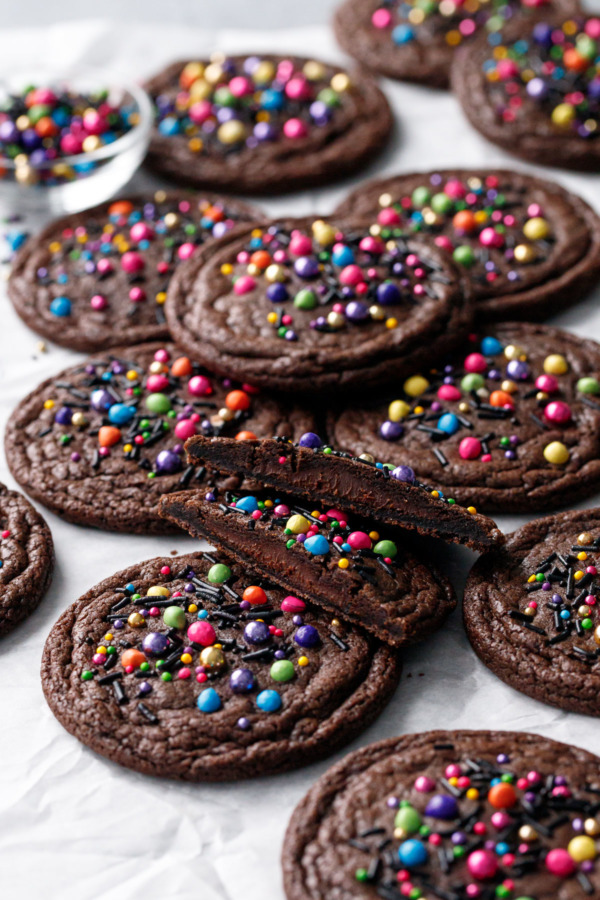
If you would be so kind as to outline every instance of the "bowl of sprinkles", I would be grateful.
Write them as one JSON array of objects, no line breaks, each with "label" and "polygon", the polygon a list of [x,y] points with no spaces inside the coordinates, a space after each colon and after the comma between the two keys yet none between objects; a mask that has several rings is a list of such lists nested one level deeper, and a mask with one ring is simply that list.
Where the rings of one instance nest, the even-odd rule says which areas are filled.
[{"label": "bowl of sprinkles", "polygon": [[35,78],[19,75],[0,79],[0,205],[4,213],[30,213],[53,215],[74,212],[106,200],[128,181],[143,160],[149,140],[152,117],[150,101],[145,92],[135,84],[106,84],[106,78],[89,71],[62,78],[37,72]]}]

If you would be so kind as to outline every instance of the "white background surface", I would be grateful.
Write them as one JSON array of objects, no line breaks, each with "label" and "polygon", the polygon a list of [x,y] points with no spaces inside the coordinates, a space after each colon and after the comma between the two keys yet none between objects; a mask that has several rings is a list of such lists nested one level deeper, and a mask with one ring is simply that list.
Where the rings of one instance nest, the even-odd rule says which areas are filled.
[{"label": "white background surface", "polygon": [[[109,895],[116,900],[281,900],[279,856],[286,823],[295,804],[332,760],[286,775],[237,784],[189,785],[149,779],[107,762],[79,744],[54,719],[43,699],[38,673],[43,641],[60,612],[92,585],[126,565],[176,549],[185,553],[199,545],[190,539],[117,536],[69,525],[46,513],[56,544],[57,565],[53,586],[37,612],[0,645],[0,893],[2,897],[89,900]],[[376,723],[347,750],[383,737],[432,728],[474,727],[531,730],[600,752],[599,721],[554,710],[507,688],[482,666],[468,647],[458,612],[428,644],[406,652],[404,677],[393,700]],[[79,58],[134,77],[146,75],[173,57],[199,55],[211,49],[290,52],[311,53],[334,60],[341,58],[326,28],[259,34],[221,31],[217,35],[175,27],[126,29],[94,22],[29,32],[3,32],[0,38],[1,65],[62,61],[65,67]],[[485,142],[469,128],[452,96],[386,81],[385,88],[397,114],[398,129],[392,148],[370,173],[388,173],[448,166],[505,165],[527,168]],[[80,360],[78,355],[52,346],[45,355],[37,350],[38,338],[19,321],[0,284],[0,431],[14,405],[43,379]],[[263,204],[271,212],[329,212],[348,185]],[[579,334],[600,339],[599,291],[592,297],[553,321]],[[600,178],[545,170],[541,173],[575,190],[600,210]],[[466,551],[447,550],[451,571],[459,589],[474,557]],[[0,480],[16,486],[0,452]],[[499,517],[505,531],[522,524],[523,518]],[[136,189],[151,182],[138,175]],[[600,502],[592,496],[584,506]]]}]

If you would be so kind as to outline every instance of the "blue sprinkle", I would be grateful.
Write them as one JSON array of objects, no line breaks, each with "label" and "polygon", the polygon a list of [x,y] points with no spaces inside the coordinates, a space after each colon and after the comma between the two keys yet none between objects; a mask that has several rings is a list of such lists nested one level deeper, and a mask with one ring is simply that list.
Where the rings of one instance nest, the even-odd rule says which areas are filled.
[{"label": "blue sprinkle", "polygon": [[200,693],[197,699],[197,704],[198,708],[201,712],[210,713],[214,712],[220,709],[222,705],[221,700],[217,692],[212,688],[207,688]]},{"label": "blue sprinkle", "polygon": [[128,593],[135,593],[135,585],[132,583],[128,583],[125,588]]},{"label": "blue sprinkle", "polygon": [[403,842],[398,849],[398,856],[401,863],[408,868],[417,867],[423,865],[427,860],[428,856],[427,849],[421,841],[414,839],[410,839]]},{"label": "blue sprinkle", "polygon": [[57,317],[67,317],[71,315],[71,302],[67,297],[61,296],[53,299],[50,305],[50,312]]},{"label": "blue sprinkle", "polygon": [[259,509],[258,504],[256,497],[250,495],[242,498],[236,502],[236,508],[244,510],[251,513]]},{"label": "blue sprinkle", "polygon": [[161,134],[168,136],[174,135],[179,133],[180,129],[178,120],[176,118],[169,116],[164,119],[159,123],[158,128]]},{"label": "blue sprinkle", "polygon": [[494,356],[499,354],[503,348],[499,340],[490,336],[482,338],[481,345],[481,353],[485,356]]},{"label": "blue sprinkle", "polygon": [[256,701],[258,708],[266,712],[273,712],[279,710],[282,705],[282,701],[278,692],[274,690],[269,689],[261,691],[257,696]]},{"label": "blue sprinkle", "polygon": [[131,421],[135,417],[136,413],[135,407],[120,403],[118,403],[111,406],[108,412],[108,417],[111,423],[115,425],[124,425]]},{"label": "blue sprinkle", "polygon": [[393,28],[391,35],[393,42],[399,45],[410,43],[414,38],[414,31],[409,25],[401,24]]},{"label": "blue sprinkle", "polygon": [[455,434],[460,429],[460,423],[456,415],[452,413],[445,413],[438,419],[437,428],[449,435]]},{"label": "blue sprinkle", "polygon": [[317,534],[310,537],[305,540],[303,546],[308,552],[314,555],[324,555],[328,553],[330,549],[328,540],[322,535]]},{"label": "blue sprinkle", "polygon": [[202,610],[198,612],[197,617],[199,619],[204,619],[208,618],[208,611],[206,610]]},{"label": "blue sprinkle", "polygon": [[566,609],[565,609],[560,612],[560,617],[565,620],[566,620],[570,619],[571,615],[570,611]]}]

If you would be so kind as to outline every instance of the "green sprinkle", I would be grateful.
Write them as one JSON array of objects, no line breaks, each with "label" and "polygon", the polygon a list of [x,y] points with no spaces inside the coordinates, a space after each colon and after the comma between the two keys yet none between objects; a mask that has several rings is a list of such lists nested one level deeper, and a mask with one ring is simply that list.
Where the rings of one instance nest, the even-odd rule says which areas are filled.
[{"label": "green sprinkle", "polygon": [[83,681],[86,681],[90,680],[94,678],[94,674],[93,672],[89,670],[85,670],[84,672],[83,670],[81,677]]}]

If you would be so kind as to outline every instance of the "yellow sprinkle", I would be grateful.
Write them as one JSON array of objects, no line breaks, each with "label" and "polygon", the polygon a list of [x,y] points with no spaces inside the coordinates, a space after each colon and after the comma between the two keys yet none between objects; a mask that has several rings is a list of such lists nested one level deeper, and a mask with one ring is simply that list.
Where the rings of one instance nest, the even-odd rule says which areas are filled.
[{"label": "yellow sprinkle", "polygon": [[458,778],[455,776],[452,777],[448,779],[448,781],[450,785],[456,786],[458,783]]},{"label": "yellow sprinkle", "polygon": [[474,215],[475,221],[479,224],[481,224],[486,221],[488,217],[486,212],[483,210],[479,210],[481,211],[477,211]]},{"label": "yellow sprinkle", "polygon": [[61,243],[56,241],[54,241],[50,243],[49,248],[48,248],[51,253],[58,253],[61,249]]},{"label": "yellow sprinkle", "polygon": [[190,663],[192,662],[192,658],[191,654],[187,653],[183,653],[180,658],[181,662],[186,663]]},{"label": "yellow sprinkle", "polygon": [[331,625],[334,627],[336,627],[340,625],[340,623],[339,619],[335,618],[331,620]]},{"label": "yellow sprinkle", "polygon": [[583,578],[585,573],[581,571],[577,571],[574,575],[574,579],[577,581],[579,581]]},{"label": "yellow sprinkle", "polygon": [[531,575],[528,579],[528,583],[532,583],[536,581],[536,579],[535,575]]},{"label": "yellow sprinkle", "polygon": [[587,559],[587,553],[583,551],[577,554],[577,559],[582,561]]},{"label": "yellow sprinkle", "polygon": [[439,496],[439,491],[435,490],[434,490],[432,491],[431,492],[431,496],[438,498]]},{"label": "yellow sprinkle", "polygon": [[49,399],[44,402],[44,408],[47,409],[52,409],[55,405],[53,399]]},{"label": "yellow sprinkle", "polygon": [[261,229],[253,229],[251,233],[251,237],[255,238],[259,238],[261,237],[263,233]]},{"label": "yellow sprinkle", "polygon": [[[215,643],[213,646],[216,648],[220,649],[222,648],[222,644],[220,643]],[[264,621],[262,620],[256,620],[259,621]]]},{"label": "yellow sprinkle", "polygon": [[349,560],[345,558],[341,558],[338,563],[339,568],[343,569],[347,569],[349,566]]},{"label": "yellow sprinkle", "polygon": [[320,515],[320,511],[314,510],[311,513],[311,514],[314,518],[318,518]]},{"label": "yellow sprinkle", "polygon": [[133,449],[133,445],[129,443],[124,445],[123,450],[124,453],[129,453]]},{"label": "yellow sprinkle", "polygon": [[302,667],[303,667],[309,664],[309,659],[305,656],[301,656],[298,660],[298,665]]},{"label": "yellow sprinkle", "polygon": [[277,322],[277,313],[273,312],[269,312],[267,316],[267,321],[271,324],[273,324]]},{"label": "yellow sprinkle", "polygon": [[189,140],[188,145],[189,149],[193,152],[200,152],[203,148],[203,142],[199,137],[194,137]]},{"label": "yellow sprinkle", "polygon": [[397,327],[398,323],[397,319],[393,317],[391,317],[386,320],[385,324],[387,329],[391,330]]},{"label": "yellow sprinkle", "polygon": [[166,300],[167,295],[164,291],[156,294],[155,299],[156,303],[160,305],[164,304]]},{"label": "yellow sprinkle", "polygon": [[572,35],[577,33],[578,28],[577,23],[572,20],[567,20],[563,25],[563,30],[566,35]]},{"label": "yellow sprinkle", "polygon": [[424,412],[424,408],[421,406],[419,405],[414,408],[414,413],[417,414]]},{"label": "yellow sprinkle", "polygon": [[85,234],[79,234],[77,237],[77,241],[82,244],[87,242],[88,238],[87,234],[83,233]]},{"label": "yellow sprinkle", "polygon": [[264,501],[264,505],[266,508],[270,508],[274,506],[274,502],[271,500],[266,500]]},{"label": "yellow sprinkle", "polygon": [[134,381],[138,379],[138,374],[136,370],[127,370],[126,376],[127,380]]},{"label": "yellow sprinkle", "polygon": [[378,541],[380,536],[378,532],[376,531],[373,531],[369,532],[369,538],[373,541]]},{"label": "yellow sprinkle", "polygon": [[479,791],[475,788],[469,788],[466,793],[466,797],[470,800],[474,800],[478,799],[479,795]]},{"label": "yellow sprinkle", "polygon": [[457,46],[461,43],[462,37],[459,31],[454,29],[449,31],[446,35],[446,41],[449,46]]},{"label": "yellow sprinkle", "polygon": [[228,263],[221,265],[221,274],[226,275],[230,275],[233,271],[233,265]]},{"label": "yellow sprinkle", "polygon": [[197,606],[195,603],[193,603],[188,606],[188,612],[193,613],[197,612],[198,607]]},{"label": "yellow sprinkle", "polygon": [[113,634],[109,632],[104,636],[103,640],[107,641],[111,641],[113,638]]},{"label": "yellow sprinkle", "polygon": [[107,654],[107,648],[103,646],[101,646],[96,649],[96,653],[99,654],[103,654],[103,655]]},{"label": "yellow sprinkle", "polygon": [[469,506],[467,509],[467,511],[471,514],[476,514],[477,512],[476,508],[473,506]]}]

